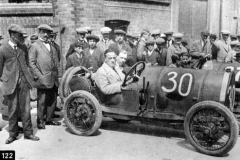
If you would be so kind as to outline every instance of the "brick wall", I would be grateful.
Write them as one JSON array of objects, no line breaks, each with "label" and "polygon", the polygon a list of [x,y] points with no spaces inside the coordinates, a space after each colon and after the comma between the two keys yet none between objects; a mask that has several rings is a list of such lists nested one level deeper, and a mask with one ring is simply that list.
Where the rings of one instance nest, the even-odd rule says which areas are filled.
[{"label": "brick wall", "polygon": [[141,30],[145,28],[150,30],[151,31],[155,29],[160,29],[161,31],[165,31],[171,28],[171,9],[170,5],[152,4],[133,3],[127,2],[123,2],[105,1],[105,20],[109,20],[116,19],[125,20],[130,22],[128,29],[129,34],[138,35],[141,31]]}]

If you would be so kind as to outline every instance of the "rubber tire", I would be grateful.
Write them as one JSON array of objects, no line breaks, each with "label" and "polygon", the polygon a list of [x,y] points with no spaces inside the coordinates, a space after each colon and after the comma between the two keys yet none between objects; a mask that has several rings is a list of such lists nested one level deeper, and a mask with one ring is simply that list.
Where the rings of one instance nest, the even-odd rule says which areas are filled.
[{"label": "rubber tire", "polygon": [[65,98],[63,95],[63,94],[64,90],[63,92],[64,88],[62,87],[64,87],[66,80],[67,77],[70,71],[76,67],[71,67],[67,69],[63,75],[61,79],[61,81],[59,87],[59,94],[60,98]]},{"label": "rubber tire", "polygon": [[[78,90],[73,92],[67,97],[65,102],[64,105],[63,113],[66,125],[71,131],[73,133],[77,135],[84,136],[89,136],[95,133],[99,128],[102,122],[102,113],[101,106],[96,98],[90,93],[82,90]],[[72,98],[74,98],[75,97],[86,97],[90,99],[94,105],[96,112],[96,116],[95,121],[93,126],[89,131],[85,132],[83,132],[79,130],[75,129],[76,128],[72,125],[67,117],[67,105]]]},{"label": "rubber tire", "polygon": [[[220,156],[224,155],[230,151],[233,148],[237,141],[238,137],[239,129],[237,121],[232,112],[225,106],[224,105],[217,102],[211,101],[204,101],[196,104],[188,110],[188,111],[185,118],[184,125],[184,129],[185,135],[187,139],[194,148],[201,153],[213,156]],[[230,139],[226,145],[222,148],[218,150],[214,151],[210,151],[202,148],[198,145],[196,144],[191,135],[189,127],[190,120],[195,113],[204,108],[210,109],[209,108],[219,111],[217,112],[219,112],[226,118],[230,125],[230,130],[231,134],[230,135]]]},{"label": "rubber tire", "polygon": [[64,98],[68,96],[70,93],[69,85],[68,85],[73,76],[74,74],[75,76],[75,72],[76,73],[84,68],[84,67],[79,66],[77,67],[76,67],[69,71],[69,73],[67,75],[65,82],[63,86],[63,96]]}]

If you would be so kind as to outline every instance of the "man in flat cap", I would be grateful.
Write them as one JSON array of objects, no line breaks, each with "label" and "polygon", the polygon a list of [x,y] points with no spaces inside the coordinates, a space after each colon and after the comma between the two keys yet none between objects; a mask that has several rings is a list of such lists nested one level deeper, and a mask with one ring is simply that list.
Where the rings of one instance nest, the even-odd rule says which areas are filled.
[{"label": "man in flat cap", "polygon": [[83,48],[86,49],[84,48],[89,48],[89,46],[85,38],[86,37],[86,33],[89,32],[84,28],[77,28],[76,31],[78,37],[70,46],[68,51],[66,55],[66,60],[67,58],[67,57],[73,53],[74,53],[74,51],[75,43],[84,43]]},{"label": "man in flat cap", "polygon": [[183,34],[181,33],[176,33],[174,34],[173,35],[174,39],[174,43],[168,48],[167,53],[166,65],[168,66],[172,64],[172,58],[173,56],[181,58],[180,57],[180,55],[183,53],[187,52],[187,49],[183,46],[181,42],[182,42],[182,40]]},{"label": "man in flat cap", "polygon": [[118,55],[119,55],[120,51],[124,50],[126,51],[128,56],[127,55],[127,59],[126,63],[129,67],[131,63],[132,65],[132,50],[130,46],[124,41],[124,37],[126,36],[126,32],[120,29],[118,29],[114,31],[115,36],[116,40],[116,42],[111,44],[110,43],[109,49],[113,51]]},{"label": "man in flat cap", "polygon": [[174,43],[173,38],[173,31],[167,31],[164,33],[166,37],[166,47],[168,48]]},{"label": "man in flat cap", "polygon": [[157,29],[153,31],[151,35],[155,40],[159,38],[160,38],[161,32],[159,29]]},{"label": "man in flat cap", "polygon": [[145,53],[146,51],[144,61],[145,61],[147,66],[153,65],[156,66],[157,64],[157,54],[158,54],[155,50],[154,46],[155,42],[153,39],[154,38],[150,39],[147,41],[146,42],[146,46]]},{"label": "man in flat cap", "polygon": [[68,57],[67,59],[66,68],[65,68],[66,70],[71,67],[73,67],[82,66],[87,68],[89,67],[87,61],[83,52],[83,43],[75,43],[75,52]]},{"label": "man in flat cap", "polygon": [[190,54],[192,57],[192,61],[194,62],[198,60],[200,58],[204,57],[208,55],[211,56],[211,46],[210,42],[208,38],[209,36],[209,32],[207,31],[202,31],[201,34],[201,38],[200,40],[196,40],[193,42],[191,47],[190,48]]},{"label": "man in flat cap", "polygon": [[95,35],[90,35],[86,37],[89,45],[89,48],[84,49],[84,51],[83,52],[87,62],[88,62],[88,67],[86,68],[90,68],[91,67],[93,72],[96,72],[99,67],[101,67],[101,66],[104,61],[104,57],[103,52],[101,52],[99,48],[97,46],[97,42],[99,42],[99,37]]},{"label": "man in flat cap", "polygon": [[55,48],[49,43],[50,34],[53,30],[48,24],[42,24],[38,26],[39,33],[38,36],[39,37],[37,41],[31,45],[29,52],[29,61],[30,69],[33,74],[38,94],[37,105],[37,125],[38,129],[45,129],[45,125],[61,125],[61,123],[53,120],[54,110],[56,106],[58,89],[59,83],[58,78],[60,78],[59,71],[60,66],[57,52]]},{"label": "man in flat cap", "polygon": [[23,124],[24,138],[29,139],[38,142],[39,138],[33,135],[33,131],[32,126],[30,110],[30,88],[34,85],[33,78],[31,74],[28,70],[27,58],[27,53],[28,53],[26,45],[24,45],[24,39],[23,34],[25,33],[24,29],[20,26],[16,24],[12,24],[8,29],[10,37],[9,41],[0,47],[0,74],[1,80],[3,84],[1,90],[2,88],[2,93],[5,98],[5,102],[7,103],[9,114],[9,137],[6,141],[6,144],[10,144],[17,139],[19,133],[18,122],[18,117],[22,117],[21,118]]},{"label": "man in flat cap", "polygon": [[86,37],[92,34],[93,28],[92,28],[88,26],[85,26],[87,27],[83,27],[87,30],[87,32],[85,36]]},{"label": "man in flat cap", "polygon": [[114,41],[109,39],[110,33],[112,30],[112,29],[108,27],[104,27],[100,29],[100,31],[102,35],[102,39],[97,43],[97,47],[99,48],[102,53],[103,53],[109,48],[110,44],[113,44],[114,42]]},{"label": "man in flat cap", "polygon": [[233,34],[230,35],[230,40],[233,41],[238,41],[237,35]]},{"label": "man in flat cap", "polygon": [[146,44],[147,39],[148,40],[150,33],[148,30],[144,29],[143,29],[140,36],[140,40],[137,47],[137,61],[140,61],[144,60],[144,55],[145,57],[144,53],[146,52],[144,52]]},{"label": "man in flat cap", "polygon": [[219,62],[223,62],[223,63],[225,62],[225,58],[226,58],[231,49],[230,43],[228,39],[230,34],[230,31],[226,30],[223,30],[221,31],[222,39],[218,40],[215,41],[214,44],[216,47],[216,56],[212,56],[217,58],[215,59]]},{"label": "man in flat cap", "polygon": [[157,46],[157,49],[156,47],[155,51],[157,54],[157,55],[156,59],[159,66],[166,66],[167,50],[165,47],[165,40],[162,38],[157,38],[155,41],[155,42]]}]

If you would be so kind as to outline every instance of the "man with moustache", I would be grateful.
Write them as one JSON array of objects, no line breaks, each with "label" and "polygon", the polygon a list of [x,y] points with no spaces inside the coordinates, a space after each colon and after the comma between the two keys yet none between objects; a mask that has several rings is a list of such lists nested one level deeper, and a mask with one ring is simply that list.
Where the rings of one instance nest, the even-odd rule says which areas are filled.
[{"label": "man with moustache", "polygon": [[2,93],[8,106],[9,116],[9,137],[5,143],[9,144],[16,140],[18,136],[19,132],[18,121],[18,117],[22,117],[21,118],[23,125],[24,139],[29,139],[34,141],[38,141],[39,139],[38,137],[33,135],[33,131],[32,126],[30,110],[30,89],[34,84],[32,80],[33,78],[28,70],[27,57],[27,53],[28,53],[26,45],[24,45],[24,39],[23,34],[26,33],[22,27],[16,24],[12,24],[8,29],[10,37],[9,41],[3,45],[0,49],[0,74],[1,80],[3,84],[1,90],[2,88]]},{"label": "man with moustache", "polygon": [[36,86],[38,94],[37,107],[37,125],[38,129],[45,129],[45,125],[61,125],[61,123],[53,120],[54,110],[56,106],[58,89],[59,81],[58,82],[59,74],[59,61],[57,52],[55,48],[49,44],[50,33],[54,30],[46,24],[42,24],[38,26],[39,34],[39,38],[36,42],[31,45],[29,52],[29,61],[30,69],[34,76],[34,80],[36,81]]}]

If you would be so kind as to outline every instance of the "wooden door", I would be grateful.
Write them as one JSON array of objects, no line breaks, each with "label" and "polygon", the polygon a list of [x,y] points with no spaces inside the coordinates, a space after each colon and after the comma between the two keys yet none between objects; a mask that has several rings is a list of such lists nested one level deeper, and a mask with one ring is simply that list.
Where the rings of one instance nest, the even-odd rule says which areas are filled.
[{"label": "wooden door", "polygon": [[180,32],[184,33],[184,37],[191,45],[191,41],[195,40],[200,38],[200,35],[201,31],[208,30],[207,22],[208,0],[181,0],[179,3],[179,32]]}]

